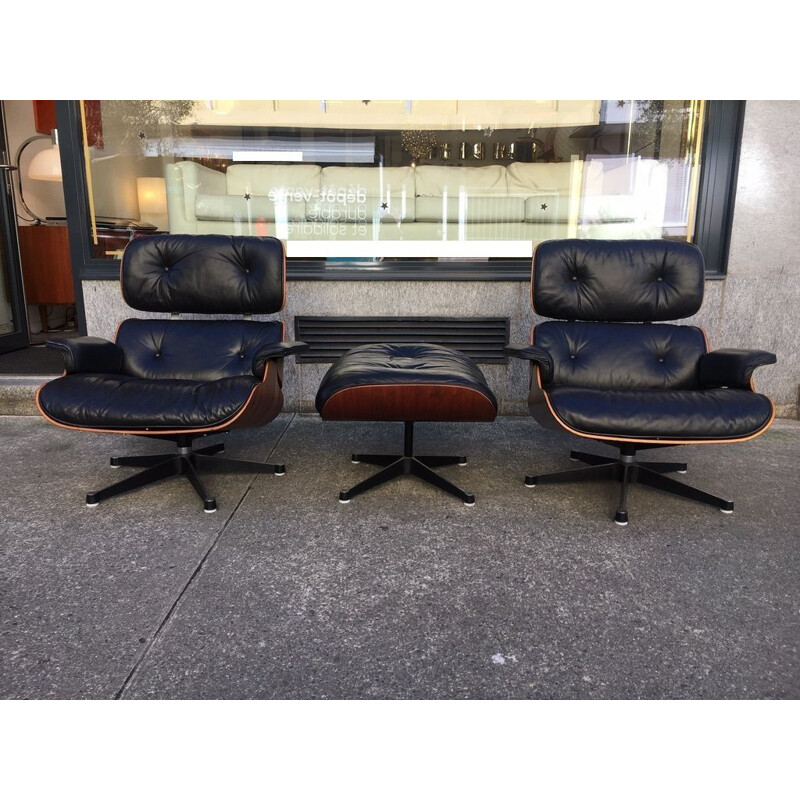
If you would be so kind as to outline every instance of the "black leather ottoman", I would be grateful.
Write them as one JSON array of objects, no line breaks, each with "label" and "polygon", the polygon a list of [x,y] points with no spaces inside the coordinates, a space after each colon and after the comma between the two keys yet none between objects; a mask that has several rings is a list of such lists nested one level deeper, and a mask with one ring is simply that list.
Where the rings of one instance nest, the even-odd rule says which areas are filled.
[{"label": "black leather ottoman", "polygon": [[435,472],[432,467],[454,464],[466,465],[466,456],[415,456],[413,452],[413,423],[420,421],[490,422],[496,418],[497,402],[482,373],[475,363],[458,351],[432,344],[409,344],[370,344],[351,349],[332,366],[323,378],[316,397],[316,408],[324,420],[403,421],[406,428],[403,455],[352,454],[352,461],[380,465],[384,469],[340,494],[340,502],[346,503],[358,494],[401,475],[413,475],[459,498],[467,505],[474,505],[474,495],[461,489]]}]

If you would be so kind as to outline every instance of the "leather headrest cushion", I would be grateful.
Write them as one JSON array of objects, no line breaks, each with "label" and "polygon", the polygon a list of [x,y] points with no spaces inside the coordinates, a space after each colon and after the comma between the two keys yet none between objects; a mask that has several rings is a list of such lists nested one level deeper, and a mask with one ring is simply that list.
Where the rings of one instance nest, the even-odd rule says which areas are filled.
[{"label": "leather headrest cushion", "polygon": [[694,315],[702,305],[704,285],[704,262],[700,250],[690,243],[659,240],[553,240],[539,244],[534,254],[532,276],[532,306],[537,314],[555,319],[630,322],[675,320]]},{"label": "leather headrest cushion", "polygon": [[283,246],[280,240],[270,237],[207,235],[155,235],[132,240],[124,251],[121,269],[122,294],[128,305],[138,310],[206,314],[226,314],[272,313],[280,310],[284,304],[285,264]]}]

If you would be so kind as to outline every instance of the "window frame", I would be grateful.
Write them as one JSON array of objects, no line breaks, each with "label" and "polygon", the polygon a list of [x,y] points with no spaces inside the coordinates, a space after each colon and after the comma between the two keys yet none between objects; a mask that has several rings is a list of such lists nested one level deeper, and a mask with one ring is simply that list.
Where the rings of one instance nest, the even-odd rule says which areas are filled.
[{"label": "window frame", "polygon": [[[703,137],[694,240],[704,254],[707,279],[722,279],[726,275],[745,107],[745,101],[707,101]],[[311,281],[367,281],[384,280],[407,281],[528,281],[530,277],[530,259],[468,260],[438,261],[385,259],[380,262],[369,261],[327,262],[290,258],[287,262],[287,279]],[[118,280],[120,263],[113,260],[92,258],[89,236],[88,195],[85,175],[79,100],[60,100],[56,102],[64,188],[73,271],[80,280]]]}]

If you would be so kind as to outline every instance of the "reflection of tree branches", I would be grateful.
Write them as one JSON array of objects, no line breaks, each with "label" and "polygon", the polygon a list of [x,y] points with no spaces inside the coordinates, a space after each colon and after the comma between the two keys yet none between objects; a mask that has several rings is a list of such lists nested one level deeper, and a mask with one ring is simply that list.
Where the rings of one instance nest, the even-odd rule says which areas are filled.
[{"label": "reflection of tree branches", "polygon": [[653,154],[659,154],[662,132],[665,128],[680,132],[681,150],[685,142],[685,135],[689,117],[689,106],[685,103],[679,104],[658,100],[636,100],[636,123],[633,127],[631,147],[634,152],[639,152],[652,145],[656,146]]},{"label": "reflection of tree branches", "polygon": [[120,151],[127,151],[140,157],[144,157],[145,144],[156,142],[160,156],[173,152],[179,126],[193,123],[197,102],[189,100],[110,100],[102,102],[102,115],[103,125],[106,130],[112,131],[119,144]]}]

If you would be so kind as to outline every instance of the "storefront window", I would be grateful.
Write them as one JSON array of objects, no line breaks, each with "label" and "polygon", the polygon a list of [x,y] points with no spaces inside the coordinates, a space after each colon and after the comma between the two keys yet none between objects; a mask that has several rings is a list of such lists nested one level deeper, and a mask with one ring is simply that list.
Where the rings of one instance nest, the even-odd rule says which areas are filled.
[{"label": "storefront window", "polygon": [[617,100],[555,101],[282,101],[211,101],[84,101],[80,103],[93,258],[117,258],[129,237],[161,233],[269,235],[285,239],[289,258],[329,261],[398,259],[437,260],[529,258],[536,242],[556,238],[663,238],[693,240],[704,101]]}]

